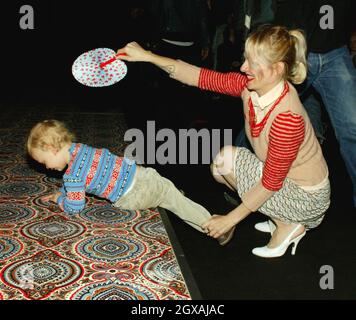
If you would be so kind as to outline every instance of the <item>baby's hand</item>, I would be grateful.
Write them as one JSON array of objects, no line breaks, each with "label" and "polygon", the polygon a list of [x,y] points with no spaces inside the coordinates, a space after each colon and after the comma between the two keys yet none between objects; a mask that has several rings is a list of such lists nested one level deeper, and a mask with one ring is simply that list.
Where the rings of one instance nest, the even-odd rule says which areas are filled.
[{"label": "baby's hand", "polygon": [[57,203],[57,201],[59,197],[61,194],[61,192],[58,192],[42,197],[42,201],[45,202],[53,202]]}]

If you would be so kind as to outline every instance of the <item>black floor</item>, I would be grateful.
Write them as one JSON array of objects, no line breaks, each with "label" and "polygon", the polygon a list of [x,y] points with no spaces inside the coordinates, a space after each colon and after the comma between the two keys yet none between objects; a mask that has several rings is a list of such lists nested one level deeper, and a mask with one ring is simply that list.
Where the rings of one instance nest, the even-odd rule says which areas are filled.
[{"label": "black floor", "polygon": [[[221,247],[213,240],[189,227],[172,214],[169,214],[169,218],[201,293],[203,299],[355,299],[356,285],[356,277],[354,272],[356,267],[356,240],[354,233],[356,222],[356,211],[352,204],[351,183],[338,150],[338,145],[329,125],[326,141],[323,146],[323,151],[329,166],[332,191],[331,205],[322,224],[316,229],[307,233],[299,245],[295,256],[291,255],[289,250],[282,258],[268,259],[256,257],[250,252],[254,247],[263,246],[268,242],[269,236],[254,229],[254,223],[266,220],[261,213],[253,213],[237,226],[233,240],[225,247]],[[225,187],[215,182],[210,174],[208,165],[167,165],[157,167],[160,173],[174,181],[178,187],[184,189],[187,195],[207,208],[213,214],[224,214],[229,212],[233,207],[226,202],[223,195]]]}]

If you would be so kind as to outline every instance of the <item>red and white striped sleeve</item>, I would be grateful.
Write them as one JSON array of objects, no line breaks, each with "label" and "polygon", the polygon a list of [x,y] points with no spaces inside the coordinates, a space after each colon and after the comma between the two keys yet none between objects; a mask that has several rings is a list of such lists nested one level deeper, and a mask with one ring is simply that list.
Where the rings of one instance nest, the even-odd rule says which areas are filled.
[{"label": "red and white striped sleeve", "polygon": [[247,78],[245,75],[236,72],[222,73],[202,68],[200,72],[198,86],[200,89],[212,91],[233,96],[241,96],[242,91],[245,89],[247,82]]},{"label": "red and white striped sleeve", "polygon": [[278,115],[273,122],[269,134],[269,143],[267,155],[263,171],[262,180],[262,185],[267,189],[271,191],[278,191],[283,185],[283,183],[289,171],[292,164],[296,158],[300,147],[304,140],[305,130],[304,120],[302,116],[289,111]]}]

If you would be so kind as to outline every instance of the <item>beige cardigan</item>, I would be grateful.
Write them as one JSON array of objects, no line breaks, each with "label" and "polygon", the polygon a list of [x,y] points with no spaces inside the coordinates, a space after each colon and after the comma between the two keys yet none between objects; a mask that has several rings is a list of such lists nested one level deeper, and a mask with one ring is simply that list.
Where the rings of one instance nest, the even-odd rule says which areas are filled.
[{"label": "beige cardigan", "polygon": [[[323,181],[328,177],[328,168],[321,149],[306,111],[300,101],[297,93],[294,87],[288,82],[290,90],[281,101],[277,108],[273,110],[265,126],[259,136],[255,138],[251,137],[249,121],[245,121],[245,128],[246,134],[257,157],[263,162],[266,160],[268,148],[268,135],[273,121],[278,114],[289,111],[302,116],[305,124],[305,136],[299,150],[298,154],[289,171],[287,177],[299,186],[312,186],[317,185]],[[265,203],[276,191],[270,191],[262,185],[261,178],[251,189],[242,196],[242,200],[245,206],[250,210],[255,211]],[[193,86],[198,86],[201,68],[186,63],[182,61],[178,61],[176,69],[171,77],[184,83]],[[245,119],[249,119],[249,112],[248,101],[250,97],[250,90],[244,89],[241,95],[242,96]]]}]

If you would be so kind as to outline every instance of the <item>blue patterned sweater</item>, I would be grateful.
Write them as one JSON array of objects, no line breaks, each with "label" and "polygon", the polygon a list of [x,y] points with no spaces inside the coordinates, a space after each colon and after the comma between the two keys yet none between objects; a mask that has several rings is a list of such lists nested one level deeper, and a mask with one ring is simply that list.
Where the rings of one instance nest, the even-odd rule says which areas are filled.
[{"label": "blue patterned sweater", "polygon": [[113,154],[107,149],[97,149],[84,144],[77,143],[73,143],[70,148],[70,161],[67,169],[63,177],[63,185],[60,190],[61,194],[57,201],[58,205],[67,213],[77,213],[81,211],[85,208],[85,192],[110,200],[108,201],[115,202],[128,189],[132,182],[136,170],[136,166],[135,162],[126,158],[119,157]]}]

